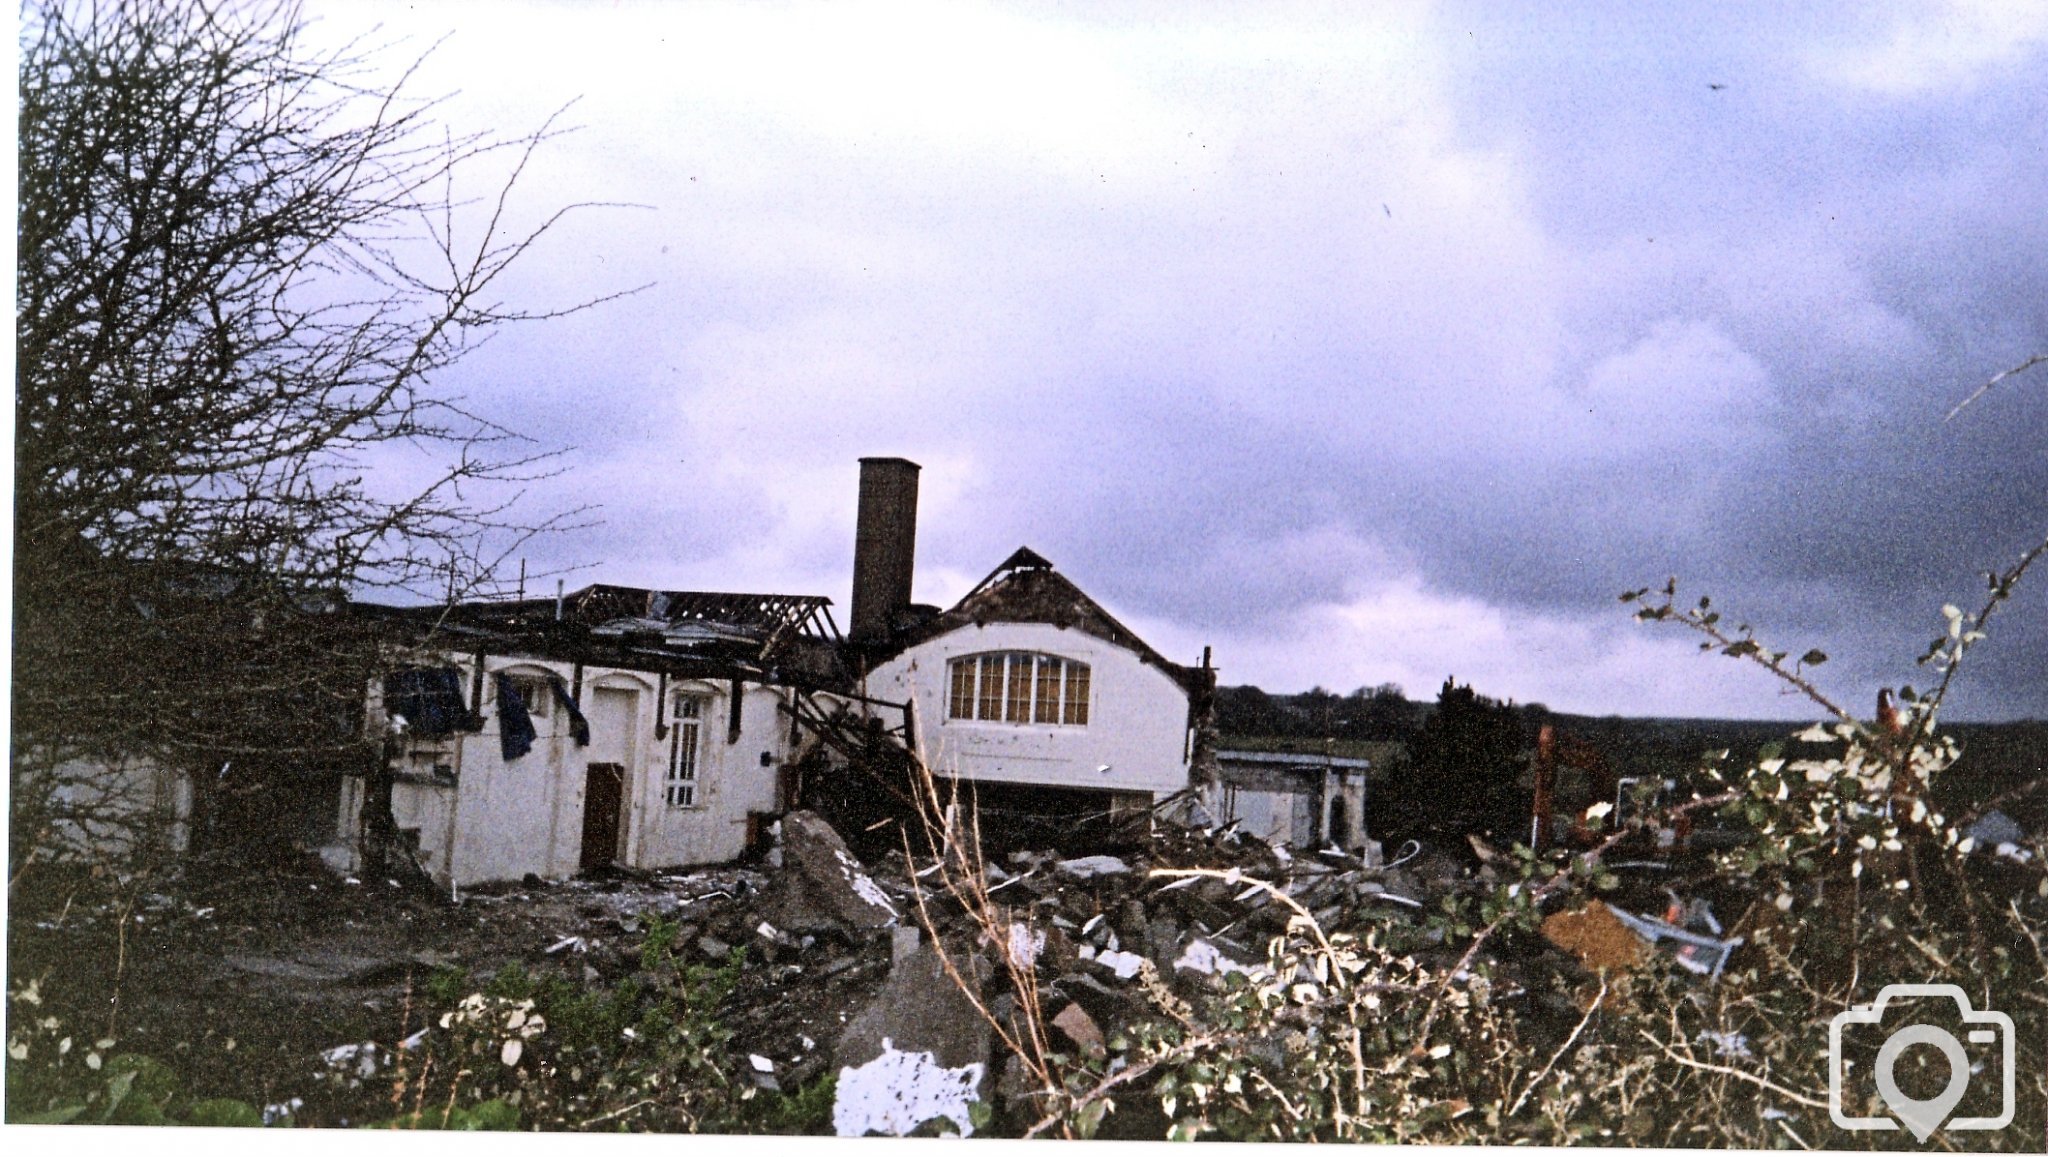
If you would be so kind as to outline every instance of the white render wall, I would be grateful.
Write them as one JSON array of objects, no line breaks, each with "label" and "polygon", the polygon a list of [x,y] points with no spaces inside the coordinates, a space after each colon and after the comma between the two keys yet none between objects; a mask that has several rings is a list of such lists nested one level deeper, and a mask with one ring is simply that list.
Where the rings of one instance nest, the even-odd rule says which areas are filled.
[{"label": "white render wall", "polygon": [[138,757],[110,763],[70,760],[56,768],[47,781],[31,780],[29,790],[48,790],[53,811],[62,818],[38,836],[37,852],[48,859],[81,860],[128,856],[149,848],[180,854],[188,848],[194,788],[187,774]]},{"label": "white render wall", "polygon": [[[730,861],[744,852],[748,813],[776,809],[780,769],[791,757],[783,690],[745,684],[739,740],[728,744],[730,681],[670,680],[663,720],[673,727],[673,702],[680,694],[700,698],[696,805],[670,808],[665,793],[669,743],[655,735],[658,677],[652,673],[585,667],[579,702],[592,727],[592,743],[580,748],[571,737],[568,713],[556,704],[534,721],[538,737],[529,753],[509,762],[502,758],[495,673],[540,677],[552,672],[574,685],[571,663],[492,655],[487,658],[482,731],[413,741],[398,766],[423,773],[394,784],[393,811],[399,829],[418,829],[423,863],[438,882],[458,887],[535,875],[559,879],[574,875],[579,869],[588,764],[615,761],[626,767],[618,861],[637,868],[663,868]],[[343,792],[343,833],[360,831],[361,790]],[[455,770],[455,784],[429,783],[426,774],[437,761]],[[468,693],[475,657],[450,656]]]},{"label": "white render wall", "polygon": [[[866,694],[880,699],[914,702],[918,736],[927,763],[940,774],[985,781],[1169,794],[1186,788],[1187,693],[1179,684],[1123,647],[1083,632],[1040,623],[993,623],[964,626],[911,648],[872,671],[866,681]],[[1091,666],[1089,723],[1084,727],[947,719],[949,661],[987,651],[1040,651]]]},{"label": "white render wall", "polygon": [[748,813],[777,810],[780,766],[789,758],[789,719],[780,709],[785,693],[772,687],[744,686],[740,735],[737,743],[729,743],[730,682],[671,681],[669,692],[671,703],[680,694],[703,699],[699,728],[696,800],[693,807],[670,807],[665,796],[669,741],[653,739],[651,714],[646,720],[647,748],[628,787],[625,863],[646,868],[726,862],[744,852]]}]

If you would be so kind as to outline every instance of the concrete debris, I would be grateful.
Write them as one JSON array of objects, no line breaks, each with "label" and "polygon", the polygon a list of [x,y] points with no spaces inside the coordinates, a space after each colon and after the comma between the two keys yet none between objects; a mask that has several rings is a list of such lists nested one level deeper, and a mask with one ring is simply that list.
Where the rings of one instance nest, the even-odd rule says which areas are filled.
[{"label": "concrete debris", "polygon": [[824,819],[807,810],[786,815],[780,824],[784,864],[771,883],[763,909],[779,927],[796,933],[838,931],[862,934],[898,923],[899,913],[887,895],[848,848],[838,833]]},{"label": "concrete debris", "polygon": [[1134,953],[1119,951],[1104,951],[1096,954],[1093,958],[1096,962],[1110,969],[1120,979],[1127,980],[1137,976],[1144,958]]},{"label": "concrete debris", "polygon": [[1251,970],[1222,953],[1215,945],[1206,940],[1198,939],[1190,942],[1180,957],[1173,962],[1175,970],[1189,970],[1205,975],[1236,972],[1249,974]]},{"label": "concrete debris", "polygon": [[1007,961],[1013,967],[1026,972],[1036,967],[1039,956],[1046,948],[1048,933],[1043,930],[1035,931],[1022,922],[1013,922],[1009,927],[1007,941],[1004,948]]},{"label": "concrete debris", "polygon": [[[1396,922],[1420,930],[1417,909],[1434,909],[1448,895],[1476,896],[1508,881],[1465,854],[1409,842],[1389,865],[1380,847],[1288,851],[1259,838],[1162,825],[1088,856],[1021,850],[985,867],[994,907],[980,919],[944,891],[927,858],[886,851],[863,864],[824,819],[799,811],[780,821],[781,868],[734,867],[468,890],[461,925],[476,942],[470,951],[422,953],[419,938],[394,939],[382,954],[336,939],[340,951],[308,941],[218,960],[227,985],[334,992],[336,1000],[397,1003],[433,971],[454,966],[480,978],[509,963],[598,986],[640,977],[642,939],[657,926],[681,957],[720,966],[743,952],[733,995],[722,1009],[738,1084],[794,1095],[833,1071],[841,1077],[832,1119],[841,1135],[970,1132],[969,1107],[984,1096],[1000,1100],[1006,1114],[1042,1115],[1043,1089],[997,1045],[988,1015],[1007,1025],[1028,1005],[1014,987],[1031,983],[1055,1047],[1097,1058],[1134,1019],[1156,1014],[1161,985],[1188,1000],[1232,974],[1267,976],[1267,945],[1305,910],[1332,936]],[[1726,937],[1717,914],[1755,899],[1682,871],[1623,881],[1608,897],[1544,919],[1541,933],[1557,951],[1522,949],[1492,959],[1503,999],[1529,999],[1567,1027],[1586,1007],[1572,1002],[1587,969],[1636,969],[1661,953],[1704,977],[1718,975],[1742,939]],[[342,1045],[318,1053],[319,1097],[388,1077],[394,1059],[423,1041],[418,1035],[398,1046]],[[1740,1061],[1743,1040],[1701,1037],[1701,1048]],[[1451,949],[1416,951],[1433,968],[1450,968],[1457,956]],[[1157,868],[1205,868],[1215,873],[1152,877]],[[1245,1047],[1285,1051],[1278,1038]]]},{"label": "concrete debris", "polygon": [[928,1052],[941,1064],[955,1069],[987,1060],[991,1038],[990,1027],[952,975],[956,974],[974,988],[978,999],[988,965],[955,949],[950,954],[952,973],[930,942],[919,945],[915,952],[891,966],[887,979],[845,1025],[833,1052],[840,1066],[862,1066],[883,1053],[891,1040],[900,1048]]},{"label": "concrete debris", "polygon": [[2033,851],[2022,845],[2027,836],[2020,824],[2001,810],[1994,809],[1965,828],[1962,834],[1972,842],[1971,851],[1989,854],[2023,865],[2031,864],[2035,857]]},{"label": "concrete debris", "polygon": [[1976,845],[1986,848],[1992,848],[2000,844],[2019,844],[2025,837],[2025,831],[2018,822],[2001,810],[1994,809],[1965,827],[1963,835],[1975,841]]},{"label": "concrete debris", "polygon": [[915,955],[920,944],[920,929],[914,925],[899,925],[891,929],[891,961],[892,967],[899,964]]},{"label": "concrete debris", "polygon": [[882,1136],[903,1137],[937,1117],[949,1121],[961,1137],[973,1135],[969,1106],[977,1101],[986,1065],[978,1062],[956,1067],[943,1066],[929,1051],[899,1051],[892,1040],[884,1039],[880,1056],[858,1067],[842,1067],[837,1082],[833,1112],[834,1133],[842,1137]]},{"label": "concrete debris", "polygon": [[344,1079],[356,1081],[370,1079],[389,1063],[375,1042],[366,1042],[340,1045],[323,1051],[320,1055],[329,1074]]},{"label": "concrete debris", "polygon": [[1059,861],[1056,865],[1057,872],[1078,879],[1089,879],[1099,876],[1128,874],[1131,870],[1130,865],[1118,857],[1107,855],[1097,855]]},{"label": "concrete debris", "polygon": [[1088,1055],[1099,1056],[1106,1052],[1106,1041],[1102,1030],[1092,1017],[1077,1003],[1070,1003],[1051,1020],[1052,1026],[1059,1029]]}]

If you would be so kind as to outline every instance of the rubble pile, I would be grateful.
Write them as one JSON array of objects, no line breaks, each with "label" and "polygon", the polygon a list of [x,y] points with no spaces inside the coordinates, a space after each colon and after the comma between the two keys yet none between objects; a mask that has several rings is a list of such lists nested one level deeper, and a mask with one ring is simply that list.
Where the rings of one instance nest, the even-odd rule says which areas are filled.
[{"label": "rubble pile", "polygon": [[[977,865],[987,904],[947,892],[938,864],[897,851],[862,861],[822,817],[801,811],[782,817],[763,861],[665,874],[622,870],[560,883],[532,879],[432,901],[378,881],[300,880],[300,914],[282,923],[270,907],[183,906],[152,896],[129,919],[136,927],[189,944],[177,983],[162,985],[165,1024],[213,1024],[223,1082],[260,1032],[284,1071],[318,1075],[319,1081],[276,1091],[303,1099],[294,1114],[315,1124],[359,1120],[375,1076],[421,1040],[421,990],[447,974],[471,991],[508,965],[592,987],[634,979],[644,970],[641,947],[656,929],[685,960],[723,966],[744,948],[738,980],[719,1008],[729,1073],[767,1093],[797,1094],[836,1078],[835,1127],[847,1132],[970,1131],[965,1106],[1036,1120],[1036,1080],[998,1040],[992,1024],[1014,1025],[1024,1001],[1033,1001],[1054,1048],[1100,1057],[1123,1028],[1156,1015],[1160,984],[1191,1000],[1235,972],[1259,969],[1300,905],[1329,933],[1400,921],[1418,928],[1447,895],[1478,893],[1498,881],[1498,865],[1408,843],[1387,856],[1369,843],[1360,854],[1289,849],[1225,827],[1155,823],[1145,839],[1076,855],[1024,848]],[[1670,873],[1659,873],[1599,902],[1548,917],[1539,937],[1502,938],[1494,965],[1514,989],[1537,993],[1542,972],[1589,984],[1594,970],[1641,968],[1662,951],[1709,977],[1738,940],[1721,941],[1709,907],[1663,900]],[[1447,945],[1431,966],[1449,967],[1458,955]],[[1575,1021],[1579,1010],[1560,1004],[1555,1016]]]}]

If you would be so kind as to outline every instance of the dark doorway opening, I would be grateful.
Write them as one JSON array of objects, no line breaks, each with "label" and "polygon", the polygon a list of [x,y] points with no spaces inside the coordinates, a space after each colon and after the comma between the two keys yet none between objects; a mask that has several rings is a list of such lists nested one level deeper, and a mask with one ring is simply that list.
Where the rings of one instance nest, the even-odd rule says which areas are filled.
[{"label": "dark doorway opening", "polygon": [[587,771],[579,869],[584,872],[608,867],[617,859],[623,798],[623,766],[613,763],[590,763]]}]

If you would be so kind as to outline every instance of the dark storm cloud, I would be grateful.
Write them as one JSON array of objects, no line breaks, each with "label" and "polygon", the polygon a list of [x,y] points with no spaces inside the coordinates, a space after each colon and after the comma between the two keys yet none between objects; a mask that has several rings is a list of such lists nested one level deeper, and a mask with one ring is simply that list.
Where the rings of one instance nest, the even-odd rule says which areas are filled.
[{"label": "dark storm cloud", "polygon": [[[562,145],[536,196],[646,203],[585,218],[508,293],[576,296],[656,280],[648,294],[502,341],[463,367],[459,384],[506,424],[576,450],[547,500],[603,503],[604,526],[533,548],[556,562],[595,562],[611,581],[845,592],[857,456],[901,453],[925,464],[918,597],[949,600],[1019,543],[1030,543],[1178,654],[1214,640],[1231,676],[1283,689],[1398,679],[1423,692],[1453,668],[1493,692],[1579,710],[1801,712],[1769,688],[1688,658],[1689,643],[1627,625],[1613,594],[1675,571],[1792,646],[1834,652],[1828,685],[1856,701],[1904,678],[1939,614],[2048,527],[2048,381],[2015,380],[1947,424],[1940,417],[1980,380],[2048,346],[2048,92],[2035,83],[2048,24],[1989,5],[1782,14],[1770,7],[1640,15],[1635,6],[1543,12],[1493,6],[1376,9],[1355,18],[1215,12],[1096,24],[1015,6],[789,17],[750,9],[540,9],[461,27],[445,62],[471,109],[510,124],[579,92],[585,132]],[[2048,712],[2048,610],[2026,591],[1957,701],[1974,715]]]}]

